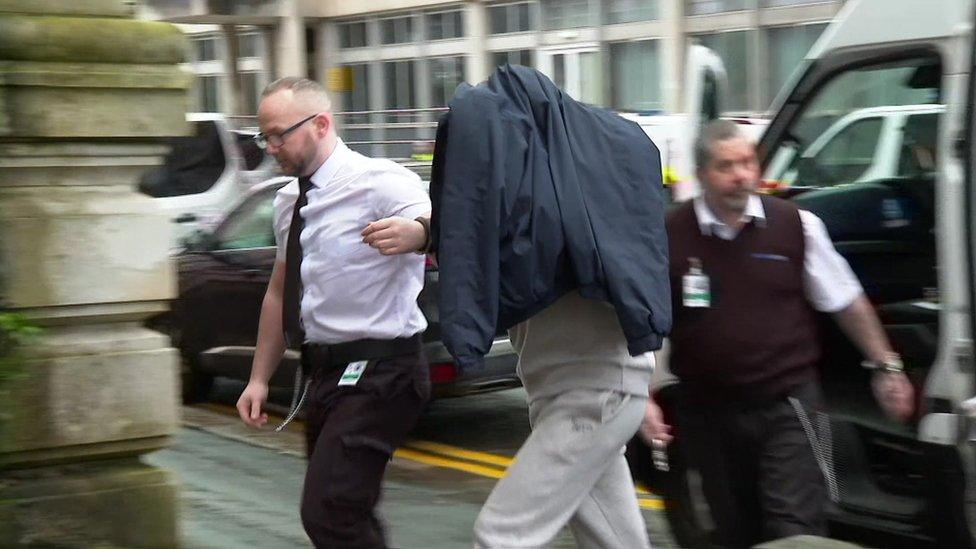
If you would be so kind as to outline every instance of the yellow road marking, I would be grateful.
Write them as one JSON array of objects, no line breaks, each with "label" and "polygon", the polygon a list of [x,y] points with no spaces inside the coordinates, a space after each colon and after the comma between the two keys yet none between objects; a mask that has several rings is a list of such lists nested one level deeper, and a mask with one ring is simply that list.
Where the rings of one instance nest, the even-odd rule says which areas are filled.
[{"label": "yellow road marking", "polygon": [[660,511],[665,509],[665,504],[663,499],[658,498],[654,499],[638,499],[639,506],[643,509],[647,509],[656,510]]},{"label": "yellow road marking", "polygon": [[401,448],[395,451],[395,456],[425,464],[453,469],[482,476],[498,479],[502,478],[505,474],[505,470],[436,456],[407,448]]},{"label": "yellow road marking", "polygon": [[[505,476],[507,468],[516,460],[507,456],[475,451],[431,441],[411,440],[403,447],[396,450],[394,456],[423,464],[457,470],[490,478],[499,479]],[[645,486],[639,484],[635,486],[639,505],[642,509],[662,510],[666,507],[663,500],[649,491]],[[194,406],[224,414],[237,415],[236,407],[213,403],[202,403]],[[301,421],[296,419],[293,423],[303,425]],[[269,416],[269,424],[273,420]]]},{"label": "yellow road marking", "polygon": [[406,447],[444,456],[477,462],[502,467],[509,467],[514,462],[514,458],[470,450],[436,442],[419,440],[411,440],[406,443]]}]

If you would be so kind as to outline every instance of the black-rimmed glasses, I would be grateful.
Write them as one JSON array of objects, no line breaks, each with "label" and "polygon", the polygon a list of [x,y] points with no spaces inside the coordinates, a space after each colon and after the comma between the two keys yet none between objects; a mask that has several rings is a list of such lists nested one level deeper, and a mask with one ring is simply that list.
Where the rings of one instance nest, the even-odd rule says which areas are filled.
[{"label": "black-rimmed glasses", "polygon": [[279,133],[266,134],[262,132],[254,136],[253,138],[257,146],[262,149],[266,149],[270,145],[277,147],[283,146],[285,137],[297,129],[310,120],[316,117],[320,113],[316,113],[305,118]]}]

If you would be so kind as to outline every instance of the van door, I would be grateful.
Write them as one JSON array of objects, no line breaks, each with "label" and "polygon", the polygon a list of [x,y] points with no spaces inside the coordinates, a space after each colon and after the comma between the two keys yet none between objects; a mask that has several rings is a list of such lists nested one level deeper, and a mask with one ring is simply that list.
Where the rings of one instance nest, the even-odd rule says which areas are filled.
[{"label": "van door", "polygon": [[[935,152],[933,168],[888,176],[867,176],[878,145],[900,128],[871,117],[849,127],[857,131],[849,146],[831,148],[828,154],[802,155],[845,117],[858,118],[867,111],[895,112],[950,105],[949,94],[958,90],[951,69],[958,61],[945,38],[906,44],[875,44],[816,58],[788,95],[759,145],[764,180],[777,177],[776,170],[793,164],[803,176],[803,188],[780,193],[822,218],[837,249],[848,261],[879,314],[888,337],[905,362],[906,371],[916,388],[926,395],[925,411],[952,411],[951,401],[933,395],[933,380],[948,367],[957,372],[958,365],[949,365],[946,343],[956,329],[945,311],[956,308],[953,283],[944,275],[959,264],[957,219],[943,205],[958,206],[959,198],[953,196],[953,173],[945,146]],[[966,515],[963,471],[955,441],[935,440],[924,416],[918,424],[900,425],[885,418],[870,395],[870,373],[859,366],[861,356],[826,318],[822,377],[831,433],[835,498],[829,512],[832,535],[883,547],[912,539],[917,546],[970,547],[971,541]],[[951,127],[939,125],[933,130],[944,137]]]}]

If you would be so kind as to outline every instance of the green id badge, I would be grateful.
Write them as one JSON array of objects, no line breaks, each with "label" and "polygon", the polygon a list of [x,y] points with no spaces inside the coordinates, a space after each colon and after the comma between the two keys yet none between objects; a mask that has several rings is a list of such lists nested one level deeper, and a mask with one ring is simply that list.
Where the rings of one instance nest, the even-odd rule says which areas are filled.
[{"label": "green id badge", "polygon": [[337,385],[340,386],[355,386],[362,376],[368,363],[367,361],[349,363],[340,378]]}]

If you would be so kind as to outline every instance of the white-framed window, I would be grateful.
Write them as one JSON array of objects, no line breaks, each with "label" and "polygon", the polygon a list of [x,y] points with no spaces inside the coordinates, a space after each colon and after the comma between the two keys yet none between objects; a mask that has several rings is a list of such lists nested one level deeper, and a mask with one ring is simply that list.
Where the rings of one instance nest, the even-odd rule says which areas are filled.
[{"label": "white-framed window", "polygon": [[448,57],[429,58],[427,62],[429,73],[430,89],[430,107],[436,107],[446,106],[453,96],[457,87],[464,79],[464,56],[452,56]]},{"label": "white-framed window", "polygon": [[521,65],[529,67],[535,67],[535,51],[528,49],[520,50],[498,51],[491,53],[492,59],[492,66],[497,67],[502,66],[506,64]]},{"label": "white-framed window", "polygon": [[610,43],[611,75],[611,104],[613,108],[622,110],[639,111],[657,110],[663,108],[663,99],[661,89],[661,53],[660,40],[643,40],[639,41]]},{"label": "white-framed window", "polygon": [[368,43],[366,21],[352,21],[338,24],[339,41],[339,45],[342,49],[366,47]]},{"label": "white-framed window", "polygon": [[380,31],[381,43],[385,45],[391,44],[408,43],[414,41],[413,26],[413,17],[408,15],[399,17],[388,18],[380,20]]},{"label": "white-framed window", "polygon": [[198,38],[194,40],[196,56],[196,61],[210,61],[217,60],[217,39],[211,36],[211,37]]},{"label": "white-framed window", "polygon": [[705,15],[710,14],[744,10],[753,5],[751,0],[686,0],[686,15]]},{"label": "white-framed window", "polygon": [[447,11],[431,12],[424,15],[426,31],[426,38],[429,40],[439,40],[459,38],[464,37],[463,12],[460,8]]},{"label": "white-framed window", "polygon": [[590,0],[541,0],[541,9],[543,16],[544,28],[549,29],[558,29],[591,26],[598,23]]},{"label": "white-framed window", "polygon": [[262,38],[260,34],[256,33],[237,34],[238,46],[238,58],[255,58],[262,57]]},{"label": "white-framed window", "polygon": [[409,109],[417,107],[415,86],[416,78],[416,61],[412,60],[383,61],[384,93],[384,109]]},{"label": "white-framed window", "polygon": [[606,23],[613,24],[655,20],[658,18],[659,0],[605,0],[606,13]]},{"label": "white-framed window", "polygon": [[220,112],[219,105],[219,92],[218,94],[219,78],[217,75],[198,75],[196,79],[197,95],[197,110],[201,112]]},{"label": "white-framed window", "polygon": [[515,3],[493,4],[488,6],[489,31],[492,35],[531,31],[537,28],[534,19],[532,2],[524,1]]}]

